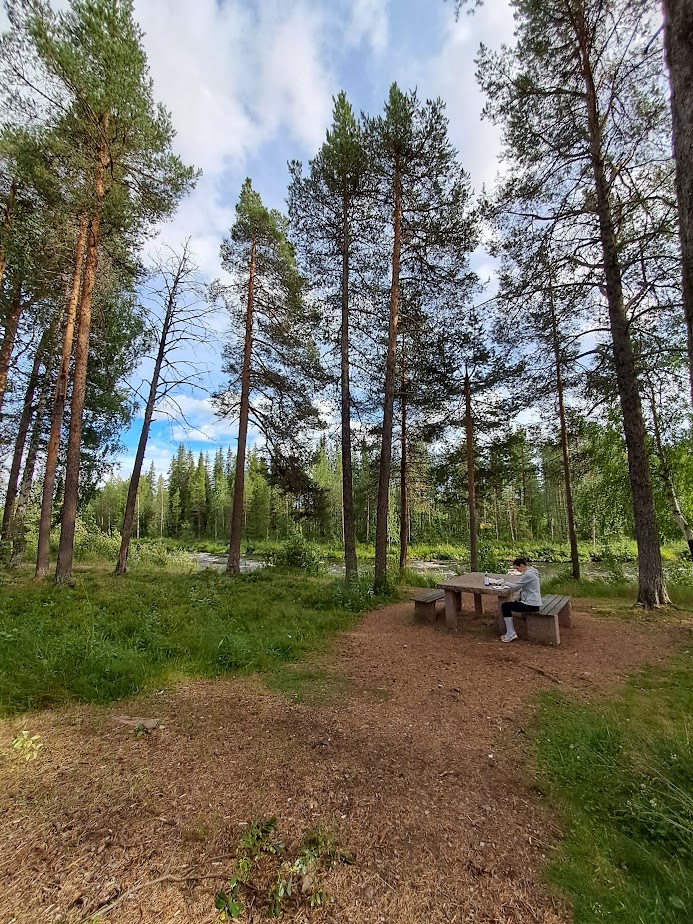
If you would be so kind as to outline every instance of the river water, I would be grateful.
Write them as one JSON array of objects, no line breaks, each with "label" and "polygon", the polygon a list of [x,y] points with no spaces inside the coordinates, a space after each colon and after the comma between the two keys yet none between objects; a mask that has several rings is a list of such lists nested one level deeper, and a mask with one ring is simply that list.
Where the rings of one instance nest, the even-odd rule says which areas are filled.
[{"label": "river water", "polygon": [[[408,562],[408,567],[413,571],[423,574],[429,574],[445,578],[462,573],[464,569],[461,562],[437,560],[421,560],[413,559]],[[202,570],[210,568],[215,570],[226,571],[227,557],[205,553],[197,553],[198,566]],[[543,580],[549,580],[558,574],[567,572],[571,568],[567,563],[537,563],[536,566]],[[581,576],[587,580],[599,579],[606,576],[608,569],[603,563],[581,563]],[[253,571],[266,566],[266,562],[248,557],[241,557],[241,572]],[[327,573],[337,576],[344,574],[344,565],[338,562],[327,562]],[[634,562],[623,566],[624,575],[631,581],[637,577],[637,567]]]}]

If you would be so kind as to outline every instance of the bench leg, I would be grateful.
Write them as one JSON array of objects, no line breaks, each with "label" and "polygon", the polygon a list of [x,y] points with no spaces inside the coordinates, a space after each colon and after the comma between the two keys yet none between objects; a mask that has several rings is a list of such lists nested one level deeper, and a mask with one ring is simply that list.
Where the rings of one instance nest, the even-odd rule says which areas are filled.
[{"label": "bench leg", "polygon": [[561,610],[558,615],[558,618],[560,626],[570,628],[572,626],[571,603],[569,601]]},{"label": "bench leg", "polygon": [[483,611],[482,598],[481,594],[475,594],[473,595],[474,599],[474,608],[476,613],[482,613]]},{"label": "bench leg", "polygon": [[447,628],[456,628],[458,623],[458,613],[460,608],[461,596],[457,591],[445,589],[445,615]]},{"label": "bench leg", "polygon": [[435,623],[436,615],[436,602],[434,601],[427,602],[415,601],[415,618],[420,621],[425,621],[431,624]]},{"label": "bench leg", "polygon": [[537,613],[527,612],[527,623],[528,637],[529,641],[536,642],[543,644],[556,645],[560,645],[560,636],[558,616],[547,617],[538,615]]}]

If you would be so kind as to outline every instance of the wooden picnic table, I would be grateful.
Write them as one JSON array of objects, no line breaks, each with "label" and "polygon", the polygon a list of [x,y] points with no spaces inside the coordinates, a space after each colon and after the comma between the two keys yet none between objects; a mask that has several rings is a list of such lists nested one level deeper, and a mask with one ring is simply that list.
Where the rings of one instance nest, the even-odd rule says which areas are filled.
[{"label": "wooden picnic table", "polygon": [[[457,628],[458,615],[462,609],[462,594],[466,593],[472,595],[474,599],[474,608],[477,613],[482,612],[482,595],[490,595],[495,597],[497,601],[498,628],[505,629],[501,606],[513,591],[512,586],[496,586],[484,584],[485,574],[478,572],[472,572],[449,578],[439,583],[437,587],[443,589],[445,593],[445,611],[446,627],[451,628]],[[499,574],[488,574],[489,579],[506,581],[508,576]]]}]

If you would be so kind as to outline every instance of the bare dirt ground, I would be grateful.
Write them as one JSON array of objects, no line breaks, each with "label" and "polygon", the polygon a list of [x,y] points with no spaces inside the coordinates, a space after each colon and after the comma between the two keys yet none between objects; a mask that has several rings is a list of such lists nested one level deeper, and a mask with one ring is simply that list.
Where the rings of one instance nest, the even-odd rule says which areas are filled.
[{"label": "bare dirt ground", "polygon": [[[0,922],[82,922],[111,905],[102,920],[122,924],[215,921],[214,895],[230,874],[240,832],[250,820],[276,815],[280,834],[289,845],[316,823],[330,826],[356,862],[337,866],[326,876],[330,902],[317,910],[295,905],[284,918],[291,922],[386,924],[561,924],[570,918],[542,889],[541,867],[559,833],[533,784],[529,727],[535,694],[544,688],[591,696],[615,684],[640,664],[664,661],[677,649],[687,629],[654,621],[629,623],[592,616],[590,603],[576,602],[574,629],[563,631],[560,649],[544,648],[523,641],[501,646],[489,617],[463,618],[457,633],[414,623],[412,604],[392,606],[367,616],[354,631],[339,636],[328,654],[309,666],[314,673],[300,693],[273,691],[259,678],[185,682],[169,690],[105,708],[78,706],[6,720],[0,728]],[[41,736],[42,748],[33,762],[10,756],[12,737],[23,729]],[[151,733],[118,720],[124,716],[153,719]],[[260,900],[245,919],[261,920]],[[295,668],[300,679],[308,666]]]}]

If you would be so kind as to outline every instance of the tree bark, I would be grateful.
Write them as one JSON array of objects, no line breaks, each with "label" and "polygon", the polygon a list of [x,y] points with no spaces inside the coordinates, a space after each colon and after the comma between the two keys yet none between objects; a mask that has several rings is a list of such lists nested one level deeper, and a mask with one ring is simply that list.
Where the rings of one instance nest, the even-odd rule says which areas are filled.
[{"label": "tree bark", "polygon": [[57,584],[71,581],[75,530],[78,505],[79,473],[83,409],[85,401],[87,371],[93,297],[97,265],[100,233],[100,216],[98,210],[91,221],[87,245],[82,291],[79,308],[70,411],[70,423],[66,459],[65,481],[61,521],[61,528],[55,579]]},{"label": "tree bark", "polygon": [[[116,566],[116,575],[122,575],[126,573],[135,507],[138,499],[138,492],[141,473],[152,419],[155,408],[160,376],[166,352],[168,338],[175,308],[178,289],[183,266],[182,259],[178,271],[173,281],[166,305],[166,309],[147,401],[143,423],[138,444],[125,507],[119,556]],[[137,536],[139,539],[139,518],[138,516]]]},{"label": "tree bark", "polygon": [[341,433],[343,533],[346,581],[356,579],[357,573],[356,542],[354,518],[352,449],[351,434],[351,406],[349,361],[350,357],[349,272],[349,256],[350,240],[348,216],[348,196],[343,195],[342,267],[341,290],[341,304],[342,314],[340,338],[341,356]]},{"label": "tree bark", "polygon": [[556,373],[556,383],[559,413],[560,432],[565,492],[565,500],[569,542],[571,551],[572,574],[575,580],[580,580],[580,567],[573,500],[569,445],[566,421],[562,369],[556,314],[552,302],[551,307],[552,335]]},{"label": "tree bark", "polygon": [[17,190],[17,184],[15,179],[11,184],[3,215],[2,227],[0,231],[0,286],[2,283],[7,262],[6,255],[6,243],[8,239],[11,228],[13,216],[14,206]]},{"label": "tree bark", "polygon": [[55,356],[51,354],[44,372],[35,413],[33,425],[15,508],[10,527],[10,534],[12,541],[12,564],[17,565],[22,561],[26,547],[24,520],[33,485],[36,462],[42,439],[46,414],[51,388],[51,379],[54,367]]},{"label": "tree bark", "polygon": [[394,188],[394,206],[393,215],[394,237],[392,257],[392,277],[385,381],[382,438],[377,497],[374,584],[375,591],[380,592],[385,589],[387,580],[387,549],[389,496],[393,423],[394,400],[394,389],[399,300],[399,276],[401,249],[402,211],[402,195],[400,169],[398,163],[395,167]]},{"label": "tree bark", "polygon": [[693,561],[693,530],[682,512],[674,484],[671,469],[662,440],[656,402],[654,393],[650,394],[650,402],[653,424],[654,445],[660,465],[661,477],[665,487],[671,511],[674,519],[688,545],[690,557]]},{"label": "tree bark", "polygon": [[663,0],[665,23],[665,48],[670,80],[674,156],[676,165],[676,182],[682,263],[683,301],[686,327],[691,399],[693,405],[693,0]]},{"label": "tree bark", "polygon": [[232,574],[240,573],[240,554],[244,499],[244,485],[246,446],[249,415],[249,407],[253,322],[254,292],[256,261],[256,242],[254,238],[251,245],[244,349],[241,383],[241,394],[238,441],[235,472],[232,512],[231,516],[227,573]]},{"label": "tree bark", "polygon": [[8,480],[2,522],[1,535],[4,540],[8,539],[10,534],[10,525],[13,517],[15,504],[19,488],[20,471],[28,433],[31,426],[34,410],[34,399],[39,380],[40,367],[45,355],[50,338],[50,331],[46,330],[43,335],[36,351],[24,398],[17,435],[15,442]]},{"label": "tree bark", "polygon": [[403,335],[401,350],[401,386],[400,390],[401,412],[401,444],[400,479],[400,571],[404,571],[407,565],[409,537],[409,516],[407,482],[408,459],[407,448],[407,419],[405,339]]},{"label": "tree bark", "polygon": [[84,255],[89,225],[87,217],[83,216],[80,222],[80,228],[77,241],[71,289],[66,308],[65,326],[60,365],[54,392],[49,439],[47,448],[38,535],[37,552],[36,577],[43,577],[48,573],[49,563],[49,549],[54,490],[62,425],[67,394],[70,365],[72,355],[77,308],[82,284]]},{"label": "tree bark", "polygon": [[588,31],[584,18],[575,22],[576,36],[579,46],[580,60],[586,93],[589,141],[595,188],[615,369],[622,414],[633,503],[635,532],[638,549],[639,577],[638,602],[647,609],[670,603],[664,582],[656,515],[636,366],[623,297],[621,273],[608,184],[605,167],[600,114],[588,43]]},{"label": "tree bark", "polygon": [[19,323],[23,309],[22,296],[22,281],[20,280],[16,286],[5,321],[3,339],[0,345],[0,411],[2,408],[12,355]]},{"label": "tree bark", "polygon": [[474,572],[478,571],[478,530],[475,485],[475,461],[474,434],[471,399],[471,384],[468,369],[465,368],[464,390],[465,400],[466,461],[467,465],[468,500],[470,540],[470,570]]}]

